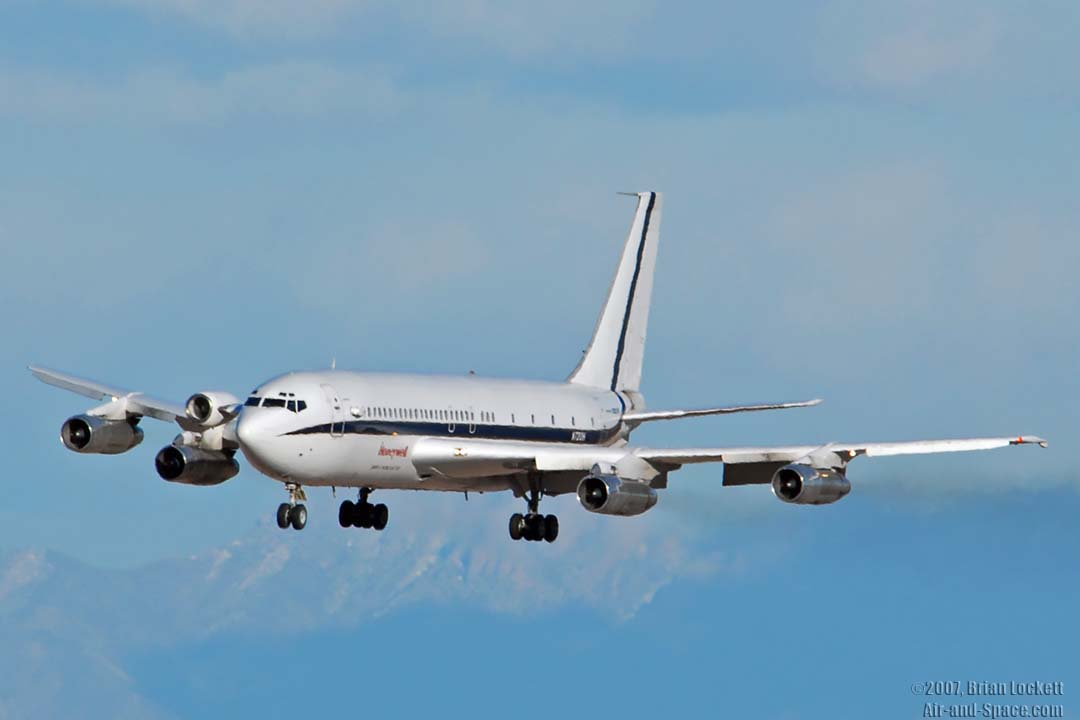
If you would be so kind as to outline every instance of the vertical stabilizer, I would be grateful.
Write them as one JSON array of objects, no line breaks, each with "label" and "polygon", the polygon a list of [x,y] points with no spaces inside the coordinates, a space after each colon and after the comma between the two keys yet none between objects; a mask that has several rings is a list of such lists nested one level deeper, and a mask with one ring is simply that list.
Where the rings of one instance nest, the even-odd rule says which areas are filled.
[{"label": "vertical stabilizer", "polygon": [[590,344],[581,361],[569,378],[569,382],[614,390],[638,391],[641,381],[645,343],[661,219],[661,194],[656,192],[637,193],[637,208],[616,274]]}]

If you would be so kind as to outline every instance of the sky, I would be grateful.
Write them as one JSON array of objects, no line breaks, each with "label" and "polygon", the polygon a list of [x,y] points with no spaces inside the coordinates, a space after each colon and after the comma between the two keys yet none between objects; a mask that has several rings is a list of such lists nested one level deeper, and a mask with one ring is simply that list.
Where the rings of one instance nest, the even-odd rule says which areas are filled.
[{"label": "sky", "polygon": [[[0,312],[0,385],[9,407],[0,424],[7,490],[0,526],[0,630],[37,649],[60,641],[57,626],[18,623],[11,587],[74,618],[71,594],[116,603],[108,578],[125,578],[153,599],[161,570],[183,558],[210,564],[241,542],[259,593],[237,580],[220,626],[206,617],[168,642],[85,647],[124,671],[127,707],[181,717],[245,707],[273,717],[271,667],[288,666],[318,687],[313,707],[332,709],[357,662],[389,715],[428,707],[405,688],[417,652],[452,668],[430,682],[456,705],[492,712],[528,697],[555,706],[645,715],[659,707],[773,717],[836,717],[837,707],[894,718],[919,716],[908,686],[917,680],[1076,679],[1077,531],[1077,389],[1080,246],[1077,9],[1073,3],[900,2],[596,3],[183,0],[0,0]],[[549,501],[563,523],[558,546],[509,544],[504,522],[520,503],[510,497],[387,496],[393,519],[384,536],[342,535],[329,493],[312,492],[308,531],[283,536],[267,526],[284,490],[250,469],[216,489],[164,484],[151,463],[176,430],[147,420],[145,444],[117,458],[66,453],[56,438],[63,419],[89,407],[81,398],[36,383],[24,368],[34,362],[180,401],[198,390],[246,391],[284,370],[327,367],[563,379],[591,333],[634,208],[616,192],[656,189],[666,193],[643,390],[651,408],[825,398],[817,409],[667,423],[635,432],[635,443],[676,447],[1040,434],[1052,445],[959,456],[861,461],[851,467],[852,495],[827,509],[783,506],[763,488],[721,489],[717,467],[681,469],[653,512],[631,519],[588,516],[568,497]],[[323,573],[305,581],[368,597],[350,616],[336,605],[307,610],[284,655],[271,609],[293,565],[323,557]],[[503,661],[509,634],[538,642],[533,660],[569,674],[523,694]],[[635,705],[610,669],[626,661],[656,685]],[[378,566],[386,588],[376,592],[351,582],[353,549]],[[245,693],[178,667],[248,668]],[[0,717],[28,715],[29,691],[0,706]],[[606,704],[580,686],[607,676]],[[387,654],[382,666],[365,657],[369,636]],[[93,688],[62,685],[75,703]]]}]

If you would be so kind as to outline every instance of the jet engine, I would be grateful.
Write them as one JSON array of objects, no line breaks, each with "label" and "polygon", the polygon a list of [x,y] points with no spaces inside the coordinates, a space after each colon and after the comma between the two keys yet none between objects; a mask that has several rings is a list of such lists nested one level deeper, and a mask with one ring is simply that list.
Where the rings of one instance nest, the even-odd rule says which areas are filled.
[{"label": "jet engine", "polygon": [[842,473],[834,469],[816,468],[801,464],[789,464],[778,469],[771,480],[772,489],[777,498],[787,503],[819,505],[836,502],[848,494],[851,488],[850,483]]},{"label": "jet engine", "polygon": [[78,415],[67,419],[61,429],[61,438],[64,445],[72,451],[90,454],[117,454],[125,452],[140,444],[144,437],[143,431],[137,426],[138,419],[111,420],[89,415]]},{"label": "jet engine", "polygon": [[580,502],[589,511],[602,514],[626,516],[638,515],[644,513],[656,504],[658,497],[656,491],[645,482],[623,479],[615,475],[605,474],[590,474],[581,480],[576,491]]},{"label": "jet engine", "polygon": [[239,473],[240,468],[231,451],[222,451],[204,450],[192,447],[171,445],[162,449],[155,458],[155,466],[160,477],[164,480],[183,484],[205,486],[221,484]]},{"label": "jet engine", "polygon": [[240,400],[231,394],[224,392],[204,392],[191,395],[186,404],[186,413],[190,419],[205,427],[214,427],[223,423],[230,419],[222,413],[222,409],[228,406],[239,404]]}]

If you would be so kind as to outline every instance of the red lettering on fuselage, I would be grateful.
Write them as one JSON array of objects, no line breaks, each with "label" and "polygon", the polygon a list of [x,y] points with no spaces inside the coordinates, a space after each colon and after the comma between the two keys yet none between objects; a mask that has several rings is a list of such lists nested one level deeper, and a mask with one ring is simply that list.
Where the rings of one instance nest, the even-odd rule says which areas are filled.
[{"label": "red lettering on fuselage", "polygon": [[401,448],[389,448],[382,444],[378,453],[379,456],[395,457],[399,457],[403,458],[407,456],[408,446]]}]

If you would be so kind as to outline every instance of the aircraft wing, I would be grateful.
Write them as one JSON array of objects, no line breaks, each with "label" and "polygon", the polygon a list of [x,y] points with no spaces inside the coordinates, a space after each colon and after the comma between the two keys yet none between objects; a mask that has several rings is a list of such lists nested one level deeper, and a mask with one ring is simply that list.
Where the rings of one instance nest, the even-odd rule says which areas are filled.
[{"label": "aircraft wing", "polygon": [[[758,447],[668,449],[587,446],[555,443],[514,442],[457,438],[429,437],[420,440],[411,451],[412,460],[420,474],[436,474],[455,478],[486,477],[527,472],[589,471],[597,463],[616,467],[632,465],[633,460],[643,461],[659,471],[676,469],[684,464],[714,462],[730,465],[752,465],[762,468],[803,461],[828,466],[845,465],[853,459],[864,455],[869,457],[985,450],[1019,445],[1036,444],[1046,448],[1048,441],[1036,436],[1013,436],[1009,437],[939,440]],[[738,473],[724,484],[758,483],[765,474],[755,472],[751,476]]]},{"label": "aircraft wing", "polygon": [[809,407],[815,406],[821,403],[821,398],[807,401],[780,403],[771,403],[750,405],[693,409],[683,409],[652,411],[629,412],[623,415],[623,420],[633,426],[644,422],[714,415]]},{"label": "aircraft wing", "polygon": [[778,462],[795,462],[822,452],[836,453],[844,462],[863,455],[868,457],[956,452],[996,449],[1012,445],[1035,444],[1046,447],[1048,441],[1036,436],[1013,436],[1009,437],[861,443],[831,443],[819,446],[810,445],[796,446],[717,448],[679,449],[657,449],[641,448],[634,450],[635,454],[650,462],[677,465],[710,462],[722,462],[728,464]]},{"label": "aircraft wing", "polygon": [[184,407],[140,393],[111,386],[91,380],[36,366],[30,366],[29,370],[38,379],[45,383],[97,400],[123,401],[127,412],[134,415],[142,415],[168,422],[178,422],[183,425],[187,419]]}]

